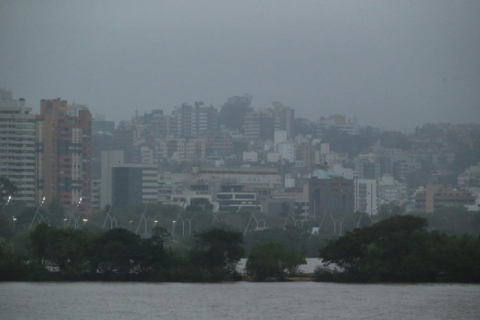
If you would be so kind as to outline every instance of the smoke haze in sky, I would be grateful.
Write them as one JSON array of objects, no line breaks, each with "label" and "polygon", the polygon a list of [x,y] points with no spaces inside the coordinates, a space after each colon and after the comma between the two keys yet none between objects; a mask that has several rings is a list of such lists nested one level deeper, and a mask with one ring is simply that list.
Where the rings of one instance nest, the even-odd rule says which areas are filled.
[{"label": "smoke haze in sky", "polygon": [[0,86],[13,90],[16,98],[25,97],[28,106],[38,109],[40,99],[62,98],[72,102],[87,104],[93,113],[105,114],[111,120],[129,119],[136,109],[141,113],[156,109],[163,109],[168,112],[175,106],[200,100],[218,107],[233,95],[253,94],[253,107],[269,107],[274,100],[296,108],[296,116],[313,119],[338,113],[357,118],[362,126],[368,124],[388,129],[409,130],[425,122],[480,122],[480,0],[372,1],[337,0],[323,1],[257,1],[183,0],[167,1],[47,1],[1,0],[0,5]]}]

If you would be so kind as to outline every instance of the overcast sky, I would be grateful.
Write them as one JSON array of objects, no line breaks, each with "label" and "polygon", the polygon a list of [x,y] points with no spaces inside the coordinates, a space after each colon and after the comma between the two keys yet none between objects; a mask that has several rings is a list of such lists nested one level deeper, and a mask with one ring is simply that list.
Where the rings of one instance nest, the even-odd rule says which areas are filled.
[{"label": "overcast sky", "polygon": [[356,116],[361,125],[371,124],[386,129],[409,130],[425,122],[480,122],[480,1],[446,0],[350,0],[311,1],[255,0],[227,1],[223,0],[121,1],[117,0],[73,1],[0,0],[0,86],[13,90],[15,98],[24,97],[30,107],[37,111],[40,99],[60,98],[87,105],[93,113],[105,114],[110,120],[130,119],[135,109],[142,113],[154,109],[162,109],[168,112],[175,106],[200,100],[219,108],[231,95],[252,94],[254,107],[268,107],[275,100],[296,108],[296,115],[312,119],[337,113]]}]

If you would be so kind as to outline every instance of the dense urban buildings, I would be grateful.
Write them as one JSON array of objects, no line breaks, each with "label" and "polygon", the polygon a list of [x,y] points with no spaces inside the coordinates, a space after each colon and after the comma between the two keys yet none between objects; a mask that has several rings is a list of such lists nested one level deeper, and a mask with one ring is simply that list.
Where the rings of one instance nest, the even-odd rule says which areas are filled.
[{"label": "dense urban buildings", "polygon": [[441,208],[448,207],[461,207],[475,204],[475,196],[473,196],[471,192],[445,189],[442,185],[428,184],[425,189],[421,189],[417,191],[414,197],[416,210],[431,213]]},{"label": "dense urban buildings", "polygon": [[251,97],[233,97],[227,101],[235,106],[243,103],[243,111],[230,114],[204,102],[185,103],[169,112],[159,108],[143,113],[134,111],[131,119],[116,123],[99,114],[93,120],[88,108],[81,104],[69,104],[62,99],[41,100],[39,115],[34,115],[23,99],[15,100],[10,90],[2,89],[0,93],[0,174],[15,183],[17,190],[12,200],[30,205],[40,204],[44,196],[47,203],[56,200],[69,212],[88,214],[92,209],[120,208],[146,203],[162,203],[186,207],[200,199],[210,204],[214,211],[250,211],[292,216],[303,221],[331,215],[332,219],[360,211],[371,217],[381,214],[385,208],[396,206],[408,211],[415,210],[433,213],[446,207],[458,207],[476,211],[480,202],[479,167],[480,125],[427,124],[408,134],[360,126],[356,119],[337,114],[312,120],[295,118],[295,109],[274,101],[271,107],[250,108]]}]

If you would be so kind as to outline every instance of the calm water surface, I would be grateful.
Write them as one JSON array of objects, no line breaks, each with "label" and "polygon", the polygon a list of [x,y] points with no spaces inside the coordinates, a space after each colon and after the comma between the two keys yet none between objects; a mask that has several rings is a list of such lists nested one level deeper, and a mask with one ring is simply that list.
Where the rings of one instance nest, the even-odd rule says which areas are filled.
[{"label": "calm water surface", "polygon": [[480,320],[480,285],[360,285],[317,283],[251,283],[242,282],[222,284],[183,284],[107,283],[0,283],[0,320],[35,320],[40,319],[57,320],[94,319],[98,320],[151,319],[347,319],[417,319]]}]

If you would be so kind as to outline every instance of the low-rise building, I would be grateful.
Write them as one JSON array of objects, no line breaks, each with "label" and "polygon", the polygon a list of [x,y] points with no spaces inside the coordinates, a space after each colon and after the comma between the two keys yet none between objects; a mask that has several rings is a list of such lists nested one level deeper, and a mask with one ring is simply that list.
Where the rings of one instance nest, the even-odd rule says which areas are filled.
[{"label": "low-rise building", "polygon": [[417,190],[417,191],[414,197],[415,203],[415,209],[419,211],[424,211],[430,213],[432,213],[437,210],[444,207],[462,207],[475,204],[476,199],[471,192],[464,190],[450,190],[446,189],[441,185],[428,184],[424,189]]}]

